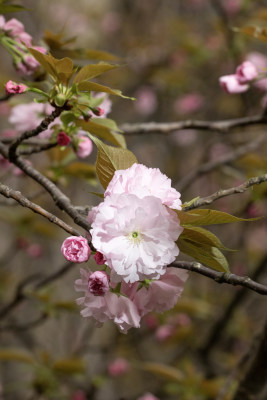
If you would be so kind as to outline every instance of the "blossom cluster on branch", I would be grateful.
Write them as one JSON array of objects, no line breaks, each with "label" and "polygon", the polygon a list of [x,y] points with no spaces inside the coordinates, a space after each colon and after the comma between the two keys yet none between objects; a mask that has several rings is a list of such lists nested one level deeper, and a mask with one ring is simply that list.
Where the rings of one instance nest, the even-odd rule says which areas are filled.
[{"label": "blossom cluster on branch", "polygon": [[[98,324],[110,319],[116,323],[121,331],[126,333],[130,327],[139,327],[141,317],[151,311],[163,312],[173,307],[182,291],[187,277],[187,272],[172,268],[166,268],[170,263],[174,261],[179,252],[176,242],[183,229],[180,225],[177,215],[173,209],[180,210],[181,206],[180,193],[171,187],[171,181],[157,169],[148,168],[139,164],[133,164],[129,169],[116,171],[107,188],[104,195],[104,201],[90,211],[88,218],[92,226],[90,233],[92,238],[92,244],[97,251],[95,257],[96,263],[104,266],[104,270],[92,272],[88,269],[81,269],[81,279],[77,280],[75,285],[76,290],[84,292],[84,297],[78,299],[77,303],[83,307],[81,316],[93,318]],[[65,240],[62,246],[62,253],[68,260],[80,263],[88,260],[90,253],[90,248],[85,238],[70,237]]]}]

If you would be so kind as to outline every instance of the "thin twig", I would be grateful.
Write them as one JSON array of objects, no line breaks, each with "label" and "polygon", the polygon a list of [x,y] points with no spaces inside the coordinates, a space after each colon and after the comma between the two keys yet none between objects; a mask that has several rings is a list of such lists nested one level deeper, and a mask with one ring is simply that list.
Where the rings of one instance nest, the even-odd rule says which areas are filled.
[{"label": "thin twig", "polygon": [[184,207],[183,210],[186,211],[197,208],[199,207],[208,205],[221,198],[235,194],[242,193],[243,193],[251,187],[255,185],[258,185],[267,182],[267,174],[265,174],[260,176],[251,178],[242,184],[238,186],[223,190],[220,190],[214,193],[209,196],[197,199],[193,203],[189,205]]},{"label": "thin twig", "polygon": [[126,135],[155,134],[168,134],[179,130],[194,129],[209,131],[214,131],[222,133],[227,133],[231,131],[231,129],[249,126],[267,124],[267,115],[255,115],[255,116],[232,119],[231,120],[215,121],[187,120],[175,122],[152,122],[144,123],[128,124],[123,124],[119,127]]},{"label": "thin twig", "polygon": [[46,130],[50,124],[52,122],[61,114],[64,109],[63,107],[57,107],[50,115],[46,116],[42,122],[34,129],[30,131],[26,131],[23,133],[11,143],[9,150],[8,157],[11,162],[14,162],[17,157],[17,149],[20,144],[25,140],[32,137],[36,136],[40,133]]},{"label": "thin twig", "polygon": [[[15,160],[12,162],[17,166],[27,175],[37,182],[50,194],[53,199],[55,203],[60,209],[65,211],[73,220],[76,224],[80,226],[89,231],[91,227],[88,221],[79,214],[71,203],[69,198],[52,182],[20,157],[16,156]],[[8,158],[8,152],[4,145],[0,141],[0,153],[3,157]]]},{"label": "thin twig", "polygon": [[228,153],[216,160],[205,163],[201,165],[187,175],[184,176],[176,185],[180,191],[184,190],[199,177],[203,175],[213,171],[221,166],[226,165],[234,161],[248,153],[255,150],[262,144],[265,139],[265,134],[254,140],[239,147],[233,151]]},{"label": "thin twig", "polygon": [[32,202],[24,196],[18,191],[13,190],[7,186],[0,183],[0,193],[7,198],[11,198],[15,200],[17,202],[24,207],[28,208],[34,212],[42,216],[72,235],[76,236],[80,236],[80,234],[77,230],[73,228],[57,217],[53,214],[47,211],[40,206]]},{"label": "thin twig", "polygon": [[231,273],[219,272],[208,268],[197,262],[177,261],[169,265],[170,266],[187,270],[195,272],[205,276],[212,279],[218,283],[224,283],[236,286],[240,286],[245,287],[258,293],[262,295],[267,295],[267,286],[256,282],[247,276],[243,277]]},{"label": "thin twig", "polygon": [[[28,298],[27,294],[25,293],[25,289],[31,282],[40,278],[39,274],[35,274],[28,277],[18,284],[13,299],[0,310],[0,319],[4,318],[20,304]],[[43,278],[38,282],[34,285],[33,290],[37,290],[60,278],[77,264],[71,262],[67,262],[61,268],[47,276]]]},{"label": "thin twig", "polygon": [[[220,315],[211,328],[209,333],[205,336],[205,340],[201,347],[200,352],[207,358],[213,349],[215,345],[219,342],[221,337],[223,337],[226,328],[234,312],[237,308],[243,301],[246,296],[251,293],[244,287],[237,292],[235,294],[231,300],[225,308],[222,315]],[[252,274],[251,279],[257,280],[265,269],[267,265],[267,255],[261,261]]]}]

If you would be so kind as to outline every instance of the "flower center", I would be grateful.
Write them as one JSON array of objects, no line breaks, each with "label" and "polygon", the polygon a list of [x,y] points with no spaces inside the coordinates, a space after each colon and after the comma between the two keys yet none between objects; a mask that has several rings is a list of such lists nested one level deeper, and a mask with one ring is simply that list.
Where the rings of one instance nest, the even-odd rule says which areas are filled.
[{"label": "flower center", "polygon": [[139,245],[140,244],[142,240],[142,237],[140,233],[141,232],[135,231],[132,232],[127,235],[128,239],[131,243],[135,245]]}]

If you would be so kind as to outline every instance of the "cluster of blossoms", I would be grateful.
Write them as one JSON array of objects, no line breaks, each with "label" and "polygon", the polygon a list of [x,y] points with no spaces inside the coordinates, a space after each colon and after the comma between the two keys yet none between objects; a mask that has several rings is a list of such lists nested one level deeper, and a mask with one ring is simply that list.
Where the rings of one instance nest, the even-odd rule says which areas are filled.
[{"label": "cluster of blossoms", "polygon": [[13,18],[8,21],[5,20],[4,16],[0,15],[0,39],[1,43],[11,55],[16,69],[19,74],[28,76],[34,73],[38,68],[40,64],[38,62],[30,53],[27,48],[32,47],[41,52],[46,53],[46,48],[39,46],[32,46],[32,39],[31,35],[25,32],[24,25],[19,21],[15,18]]},{"label": "cluster of blossoms", "polygon": [[[93,149],[93,144],[87,133],[73,124],[64,126],[59,116],[50,124],[49,128],[39,134],[39,137],[43,139],[55,139],[59,146],[65,147],[71,144],[78,158],[84,158],[90,155]],[[9,117],[9,121],[15,130],[15,134],[35,129],[47,115],[49,115],[54,111],[54,107],[49,103],[39,103],[31,102],[29,103],[19,104],[12,107]],[[99,101],[101,106],[94,109],[94,117],[105,118],[111,110],[111,102],[108,95],[96,94],[92,96]],[[10,94],[17,94],[25,92],[27,90],[27,86],[22,84],[18,84],[12,81],[8,81],[5,86],[6,88],[6,92]]]},{"label": "cluster of blossoms", "polygon": [[237,67],[235,74],[222,76],[219,80],[220,84],[224,90],[228,93],[241,93],[247,91],[249,88],[249,84],[255,79],[259,76],[259,72],[255,65],[250,61],[244,61],[241,65]]},{"label": "cluster of blossoms", "polygon": [[[177,300],[183,289],[187,276],[187,272],[171,267],[167,268],[175,259],[179,253],[176,242],[182,231],[177,214],[174,210],[181,209],[180,193],[171,187],[171,180],[157,169],[148,168],[139,164],[134,164],[129,169],[116,171],[104,194],[104,201],[90,211],[88,218],[91,225],[92,244],[97,251],[95,258],[97,265],[104,265],[104,271],[92,272],[88,269],[81,269],[81,278],[75,282],[75,290],[84,292],[84,297],[78,298],[77,303],[83,307],[81,316],[93,318],[100,325],[107,320],[113,320],[119,327],[122,332],[127,332],[130,327],[140,327],[140,318],[152,311],[161,312],[170,309],[176,304]],[[62,252],[66,259],[79,263],[87,261],[90,255],[90,249],[86,239],[82,237],[70,237],[63,242]]]}]

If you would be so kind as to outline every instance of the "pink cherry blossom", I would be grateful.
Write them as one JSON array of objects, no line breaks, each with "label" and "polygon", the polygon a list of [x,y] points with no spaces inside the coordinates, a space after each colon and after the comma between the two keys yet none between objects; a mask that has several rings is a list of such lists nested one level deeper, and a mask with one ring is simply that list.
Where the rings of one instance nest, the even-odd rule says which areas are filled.
[{"label": "pink cherry blossom", "polygon": [[158,330],[155,331],[155,337],[159,342],[163,342],[172,336],[174,332],[174,328],[172,325],[166,324],[167,325],[162,325],[156,329]]},{"label": "pink cherry blossom", "polygon": [[119,357],[121,358],[117,358],[110,363],[108,365],[108,374],[113,377],[117,377],[123,375],[129,371],[130,367],[129,363],[128,362],[125,358]]},{"label": "pink cherry blossom", "polygon": [[246,61],[241,64],[241,65],[237,67],[236,74],[238,78],[238,79],[241,84],[246,83],[253,80],[254,79],[258,76],[258,72],[256,67],[253,63],[249,61]]},{"label": "pink cherry blossom", "polygon": [[177,99],[174,104],[174,110],[179,113],[184,114],[192,113],[197,111],[201,109],[203,106],[205,101],[202,95],[198,93],[191,93],[184,95]]},{"label": "pink cherry blossom", "polygon": [[140,289],[137,283],[133,285],[126,285],[123,281],[121,288],[122,292],[126,294],[135,304],[141,316],[142,316],[152,311],[163,312],[168,310],[174,307],[184,288],[184,285],[188,277],[188,273],[186,271],[172,267],[168,267],[164,275],[161,276],[159,280],[154,280],[149,284],[148,288],[144,287]]},{"label": "pink cherry blossom", "polygon": [[13,18],[11,19],[5,23],[4,30],[9,32],[10,36],[14,37],[24,32],[24,25],[19,21],[15,18]]},{"label": "pink cherry blossom", "polygon": [[97,251],[95,255],[94,254],[94,258],[97,264],[100,265],[104,265],[106,261],[105,260],[103,256],[103,254],[98,251]]},{"label": "pink cherry blossom", "polygon": [[75,281],[75,290],[84,292],[84,297],[79,298],[76,300],[77,304],[83,307],[81,314],[84,317],[92,319],[95,321],[96,326],[101,326],[104,321],[111,320],[116,324],[122,333],[127,333],[128,330],[133,327],[137,328],[140,327],[140,316],[134,303],[129,299],[127,297],[118,295],[109,291],[102,296],[94,296],[88,289],[88,283],[92,272],[89,270],[80,269],[81,278]]},{"label": "pink cherry blossom", "polygon": [[232,16],[238,13],[242,7],[242,0],[224,0],[222,3],[222,7],[225,9],[226,13],[230,16]]},{"label": "pink cherry blossom", "polygon": [[64,240],[64,241],[61,247],[61,251],[65,258],[69,261],[71,261],[77,263],[81,263],[86,261],[90,258],[91,250],[88,244],[88,242],[84,237],[80,236],[79,237],[75,236],[71,236]]},{"label": "pink cherry blossom", "polygon": [[27,88],[27,86],[23,84],[18,84],[10,80],[6,83],[5,87],[7,95],[8,94],[20,94],[25,92]]},{"label": "pink cherry blossom", "polygon": [[31,47],[32,43],[32,39],[33,40],[31,35],[26,32],[22,32],[15,37],[16,41],[17,41],[23,44],[28,47]]},{"label": "pink cherry blossom", "polygon": [[222,88],[228,93],[232,94],[237,93],[241,93],[246,91],[249,89],[249,85],[240,83],[239,80],[238,76],[235,74],[231,75],[226,75],[219,78],[219,81]]},{"label": "pink cherry blossom", "polygon": [[134,194],[140,198],[147,196],[154,196],[160,199],[164,205],[166,205],[174,209],[180,210],[181,206],[180,193],[171,187],[171,180],[165,175],[161,173],[159,169],[155,168],[149,168],[141,164],[133,164],[131,167],[125,170],[119,170],[115,171],[114,175],[105,192],[105,197],[106,197],[112,194],[121,194],[125,193],[130,194]]},{"label": "pink cherry blossom", "polygon": [[2,15],[0,15],[0,29],[3,30],[5,26],[6,21],[5,20],[4,16]]},{"label": "pink cherry blossom", "polygon": [[134,103],[134,106],[137,112],[143,116],[147,116],[152,114],[156,111],[158,104],[157,96],[156,95],[155,90],[148,86],[142,86],[137,90],[135,94],[136,100]]},{"label": "pink cherry blossom", "polygon": [[167,265],[174,261],[179,252],[176,242],[183,229],[181,227],[176,213],[163,205],[158,197],[150,196],[140,198],[132,194],[114,194],[106,197],[104,201],[90,211],[88,220],[92,221],[92,228],[90,232],[92,236],[92,242],[95,248],[102,253],[106,260],[106,264],[114,271],[113,279],[123,280],[130,283],[145,279],[158,279],[165,271]]},{"label": "pink cherry blossom", "polygon": [[[252,52],[247,55],[246,60],[252,62],[256,67],[259,73],[267,73],[267,57],[264,55],[260,53],[256,52]],[[267,78],[263,78],[254,82],[254,85],[261,90],[266,91],[267,91]]]},{"label": "pink cherry blossom", "polygon": [[[13,107],[10,114],[9,118],[9,122],[13,125],[18,132],[21,133],[25,131],[34,129],[41,123],[45,116],[51,114],[54,109],[49,103],[37,103],[33,102],[31,103],[23,104],[19,104]],[[52,132],[51,127],[61,119],[57,119],[51,124],[47,130],[38,135],[40,137],[45,138],[49,138]]]},{"label": "pink cherry blossom", "polygon": [[76,148],[76,153],[79,158],[85,158],[90,155],[93,149],[93,145],[91,140],[89,137],[80,135],[78,137],[78,144]]},{"label": "pink cherry blossom", "polygon": [[57,138],[57,142],[59,146],[66,146],[71,142],[71,138],[63,131],[62,131],[58,133]]},{"label": "pink cherry blossom", "polygon": [[102,271],[96,271],[90,275],[88,282],[88,288],[89,292],[90,292],[96,296],[102,296],[107,292],[109,291],[109,279],[107,273],[106,273]]},{"label": "pink cherry blossom", "polygon": [[156,397],[152,394],[148,392],[144,394],[144,395],[140,397],[139,396],[137,400],[160,400],[160,399]]},{"label": "pink cherry blossom", "polygon": [[30,244],[26,251],[29,256],[33,258],[38,258],[42,256],[43,254],[43,249],[41,245],[37,243],[32,243],[34,244]]}]

